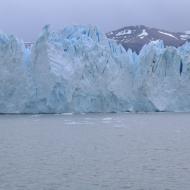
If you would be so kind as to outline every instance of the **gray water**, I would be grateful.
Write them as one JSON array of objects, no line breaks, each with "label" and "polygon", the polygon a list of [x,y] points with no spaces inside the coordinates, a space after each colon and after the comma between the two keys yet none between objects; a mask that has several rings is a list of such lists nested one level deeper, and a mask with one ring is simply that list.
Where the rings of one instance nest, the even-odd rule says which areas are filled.
[{"label": "gray water", "polygon": [[127,189],[136,190],[190,190],[190,114],[89,114],[87,115],[61,115],[15,116],[0,116],[0,190],[123,190]]}]

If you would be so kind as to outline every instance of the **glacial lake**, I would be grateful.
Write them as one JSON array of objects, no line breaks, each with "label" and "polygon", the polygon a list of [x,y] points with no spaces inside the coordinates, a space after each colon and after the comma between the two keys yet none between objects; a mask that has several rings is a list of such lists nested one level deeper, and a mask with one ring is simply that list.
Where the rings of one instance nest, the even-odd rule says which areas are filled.
[{"label": "glacial lake", "polygon": [[64,115],[0,115],[0,190],[190,190],[190,114],[171,114],[167,113],[145,114],[124,114],[97,114],[75,115],[66,114]]}]

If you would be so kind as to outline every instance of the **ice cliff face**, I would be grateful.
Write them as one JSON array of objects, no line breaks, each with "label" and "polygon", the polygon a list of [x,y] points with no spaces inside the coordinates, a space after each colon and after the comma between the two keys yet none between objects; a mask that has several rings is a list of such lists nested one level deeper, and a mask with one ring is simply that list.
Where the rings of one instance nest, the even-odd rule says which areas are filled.
[{"label": "ice cliff face", "polygon": [[133,89],[133,75],[131,55],[130,53],[126,53],[122,46],[117,45],[114,41],[108,41],[106,37],[95,27],[83,27],[73,26],[56,33],[50,32],[48,27],[45,27],[43,33],[34,46],[32,52],[33,73],[36,90],[36,107],[39,112],[102,112],[125,111],[131,108],[130,102],[134,100]]},{"label": "ice cliff face", "polygon": [[143,90],[145,92],[145,96],[149,99],[158,111],[190,111],[190,86],[189,84],[190,78],[189,79],[190,55],[189,47],[190,49],[190,44],[186,44],[177,49],[173,47],[169,47],[165,48],[163,42],[156,41],[158,42],[153,42],[145,46],[142,50],[139,57],[137,80],[139,79],[140,86]]},{"label": "ice cliff face", "polygon": [[24,45],[22,41],[20,41],[13,36],[9,36],[5,34],[1,33],[0,34],[0,112],[3,113],[19,113],[23,111],[23,109],[30,98],[30,94],[31,94],[33,89],[31,87],[30,74],[29,67],[28,67],[24,64],[25,52],[26,51]]},{"label": "ice cliff face", "polygon": [[190,80],[189,76],[190,68],[190,44],[186,44],[177,49],[173,47],[164,47],[163,42],[159,41],[153,42],[145,46],[138,55],[130,50],[126,51],[123,47],[108,39],[96,27],[88,26],[76,26],[68,27],[61,31],[57,32],[52,32],[48,26],[45,26],[40,36],[31,49],[25,48],[23,42],[11,36],[0,34],[0,113],[51,113],[74,112],[111,112],[134,111],[190,111]]}]

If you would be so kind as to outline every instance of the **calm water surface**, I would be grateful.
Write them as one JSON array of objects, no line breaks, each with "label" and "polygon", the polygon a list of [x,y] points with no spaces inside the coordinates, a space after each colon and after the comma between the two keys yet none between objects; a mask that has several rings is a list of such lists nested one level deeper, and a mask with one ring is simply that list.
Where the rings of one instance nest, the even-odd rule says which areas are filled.
[{"label": "calm water surface", "polygon": [[190,114],[89,114],[86,115],[68,115],[6,116],[7,115],[0,116],[0,190],[126,190],[190,190]]}]

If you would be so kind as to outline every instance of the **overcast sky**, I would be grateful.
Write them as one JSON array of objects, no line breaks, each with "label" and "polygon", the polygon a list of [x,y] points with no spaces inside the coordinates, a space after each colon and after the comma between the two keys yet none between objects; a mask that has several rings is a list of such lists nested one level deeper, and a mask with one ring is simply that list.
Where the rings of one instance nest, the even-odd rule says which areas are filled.
[{"label": "overcast sky", "polygon": [[0,0],[0,30],[13,34],[27,41],[32,41],[36,39],[42,27],[46,24],[51,24],[56,30],[67,25],[78,24],[88,24],[97,25],[102,31],[107,32],[128,25],[135,25],[142,24],[154,27],[156,27],[173,31],[182,31],[190,29],[190,0]]}]

